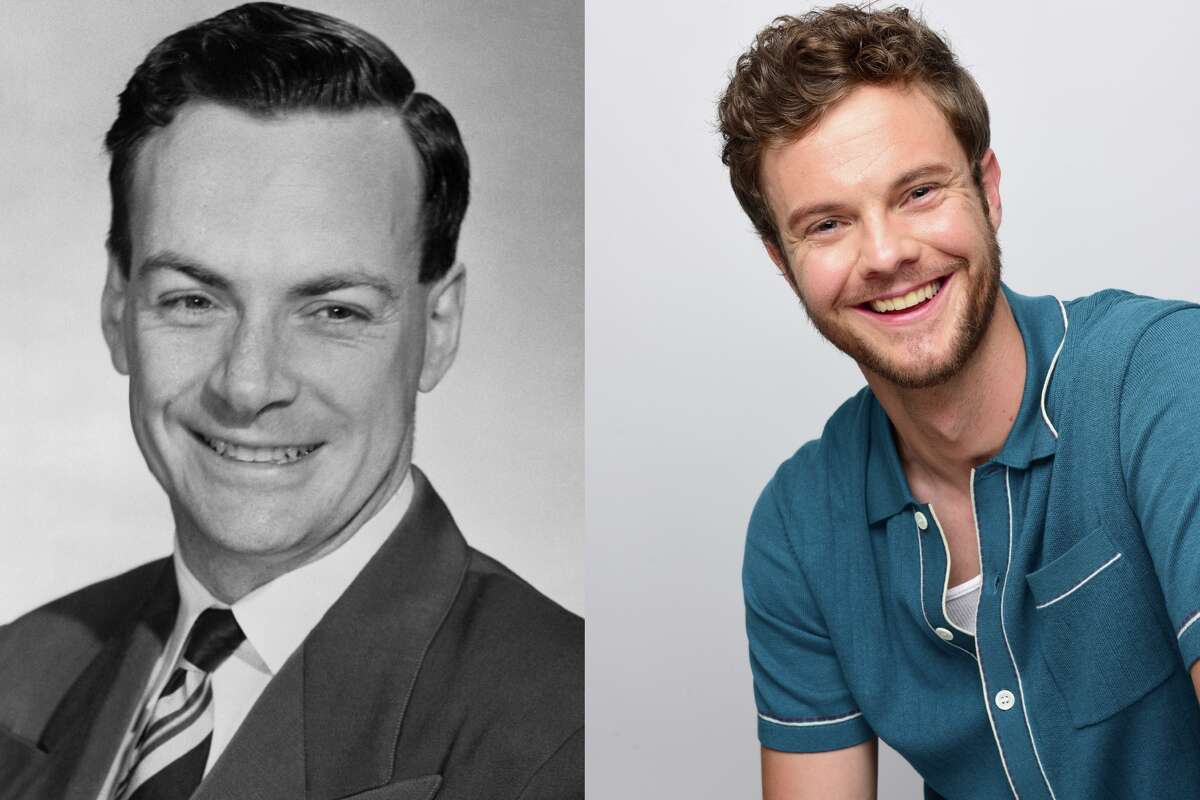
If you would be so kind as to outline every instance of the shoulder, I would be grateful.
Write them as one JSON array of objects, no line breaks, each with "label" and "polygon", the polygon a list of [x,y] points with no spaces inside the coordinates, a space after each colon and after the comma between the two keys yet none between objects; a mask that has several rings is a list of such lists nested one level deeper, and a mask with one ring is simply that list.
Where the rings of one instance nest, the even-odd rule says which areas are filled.
[{"label": "shoulder", "polygon": [[[499,561],[472,548],[463,587],[463,599],[474,609],[470,634],[487,652],[519,654],[520,660],[540,666],[535,673],[540,690],[561,691],[568,694],[577,686],[582,687],[584,621],[544,595]],[[512,676],[516,680],[534,677],[526,674]]]},{"label": "shoulder", "polygon": [[138,609],[170,560],[158,560],[68,594],[29,612],[0,628],[0,723],[19,730],[26,721],[35,724],[37,716],[50,710],[43,705],[56,700],[107,638]]},{"label": "shoulder", "polygon": [[[821,436],[806,443],[778,467],[761,492],[751,516],[748,534],[750,544],[759,537],[791,537],[799,533],[809,519],[827,519],[832,489],[836,486],[845,491],[852,484],[856,473],[860,475],[867,455],[872,406],[877,402],[868,388],[864,388],[840,406],[825,424]],[[829,526],[819,525],[816,530],[827,531]]]},{"label": "shoulder", "polygon": [[414,687],[405,729],[417,753],[448,737],[477,742],[469,761],[455,769],[486,780],[484,765],[501,760],[528,777],[583,726],[583,620],[550,600],[494,558],[472,549],[458,594],[423,660],[421,676]]},{"label": "shoulder", "polygon": [[[1065,407],[1062,402],[1063,397],[1087,397],[1090,402],[1075,409],[1076,415],[1083,414],[1089,424],[1099,418],[1110,419],[1116,412],[1118,399],[1127,375],[1136,361],[1160,365],[1164,359],[1182,359],[1185,351],[1194,349],[1196,337],[1200,335],[1200,307],[1192,303],[1141,296],[1118,290],[1107,290],[1064,303],[1068,325],[1061,356],[1055,369],[1051,392],[1060,413]],[[1172,371],[1168,369],[1155,380],[1170,380]]]},{"label": "shoulder", "polygon": [[1111,355],[1132,349],[1147,330],[1161,320],[1183,310],[1200,308],[1193,303],[1177,300],[1167,300],[1133,294],[1122,290],[1109,289],[1065,303],[1069,325],[1068,338],[1099,356]]},{"label": "shoulder", "polygon": [[525,717],[542,713],[563,722],[582,719],[584,621],[546,597],[502,563],[472,548],[460,592],[433,646],[438,652],[449,657],[458,690],[475,694],[497,714]]},{"label": "shoulder", "polygon": [[1077,314],[1091,321],[1098,322],[1121,321],[1132,322],[1141,321],[1148,322],[1174,310],[1185,307],[1195,307],[1195,303],[1183,300],[1158,298],[1142,295],[1119,289],[1107,289],[1065,302],[1073,322]]},{"label": "shoulder", "polygon": [[169,559],[159,559],[108,579],[94,583],[56,599],[25,614],[0,628],[0,676],[14,658],[21,659],[21,654],[45,645],[46,638],[52,636],[59,640],[76,640],[83,644],[102,641],[135,611],[159,577]]}]

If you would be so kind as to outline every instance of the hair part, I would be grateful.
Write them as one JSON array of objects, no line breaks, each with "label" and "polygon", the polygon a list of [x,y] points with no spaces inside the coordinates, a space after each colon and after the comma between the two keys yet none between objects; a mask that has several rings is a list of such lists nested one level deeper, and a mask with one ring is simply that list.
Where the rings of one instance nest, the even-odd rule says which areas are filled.
[{"label": "hair part", "polygon": [[971,75],[961,66],[945,40],[903,7],[875,11],[849,5],[839,5],[798,16],[780,16],[760,32],[748,50],[738,58],[728,85],[718,104],[718,122],[723,141],[721,160],[730,170],[730,180],[736,197],[762,239],[782,251],[779,231],[761,187],[761,164],[764,151],[799,140],[819,123],[825,113],[856,89],[864,85],[920,88],[941,111],[968,159],[977,188],[982,186],[981,161],[991,142],[987,103]]},{"label": "hair part", "polygon": [[107,246],[127,279],[131,270],[130,196],[133,168],[141,145],[151,133],[170,124],[184,103],[194,100],[212,101],[256,115],[270,116],[301,110],[344,112],[383,108],[395,109],[412,141],[422,167],[422,203],[418,225],[421,244],[419,280],[426,283],[441,278],[455,261],[458,236],[469,198],[469,161],[451,112],[430,95],[415,91],[414,77],[390,48],[377,38],[355,26],[331,16],[274,3],[259,2],[239,6],[170,35],[152,49],[119,96],[118,114],[104,141],[111,158],[109,176],[112,210]]}]

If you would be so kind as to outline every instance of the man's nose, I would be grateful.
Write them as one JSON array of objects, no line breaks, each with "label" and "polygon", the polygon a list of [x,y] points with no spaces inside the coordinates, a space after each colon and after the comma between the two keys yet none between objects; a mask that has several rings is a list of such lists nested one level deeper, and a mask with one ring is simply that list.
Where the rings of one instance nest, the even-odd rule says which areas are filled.
[{"label": "man's nose", "polygon": [[862,237],[859,258],[859,270],[864,278],[885,276],[895,272],[904,266],[916,262],[920,254],[920,245],[903,220],[898,219],[892,215],[884,213],[864,220],[862,227]]},{"label": "man's nose", "polygon": [[287,346],[284,333],[271,321],[242,318],[226,340],[221,357],[215,365],[209,377],[208,388],[233,418],[230,423],[250,422],[261,412],[275,406],[287,405],[295,399],[298,384],[290,374],[285,362]]}]

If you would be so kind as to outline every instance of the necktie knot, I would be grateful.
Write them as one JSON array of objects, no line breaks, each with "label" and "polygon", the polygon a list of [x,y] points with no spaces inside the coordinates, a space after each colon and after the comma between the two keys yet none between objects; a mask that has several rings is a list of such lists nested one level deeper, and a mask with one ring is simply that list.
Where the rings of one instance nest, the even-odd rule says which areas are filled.
[{"label": "necktie knot", "polygon": [[209,608],[202,612],[192,627],[184,653],[185,660],[206,673],[210,673],[222,664],[246,638],[230,609]]},{"label": "necktie knot", "polygon": [[246,637],[229,609],[209,608],[201,613],[193,625],[184,648],[183,660],[203,672],[199,676],[181,664],[177,665],[159,696],[127,757],[129,765],[112,796],[118,800],[179,800],[190,797],[202,780],[211,743],[213,725],[211,673],[235,651]]}]

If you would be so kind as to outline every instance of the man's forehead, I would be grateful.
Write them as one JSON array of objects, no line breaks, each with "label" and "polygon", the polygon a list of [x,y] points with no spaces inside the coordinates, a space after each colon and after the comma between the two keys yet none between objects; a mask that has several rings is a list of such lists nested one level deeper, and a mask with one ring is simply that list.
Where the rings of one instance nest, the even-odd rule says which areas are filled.
[{"label": "man's forehead", "polygon": [[916,88],[867,86],[859,88],[828,110],[817,125],[800,138],[764,151],[762,170],[763,182],[769,196],[804,189],[816,191],[857,187],[876,182],[889,182],[907,171],[931,162],[957,161],[963,154],[942,112],[922,90]]},{"label": "man's forehead", "polygon": [[420,163],[400,117],[390,109],[343,112],[299,111],[267,117],[212,103],[185,104],[171,124],[151,135],[140,149],[133,172],[131,228],[136,248],[144,254],[159,249],[207,253],[214,262],[237,255],[240,248],[262,256],[308,251],[322,261],[349,249],[366,261],[394,259],[398,245],[416,251],[421,191]]},{"label": "man's forehead", "polygon": [[384,159],[397,156],[392,149],[399,145],[401,152],[411,152],[411,146],[401,118],[393,108],[370,108],[342,111],[303,108],[265,113],[257,113],[214,101],[200,99],[188,101],[177,110],[170,124],[152,131],[142,149],[178,150],[197,158],[225,155],[222,145],[231,141],[241,142],[250,158],[263,149],[281,149],[301,157],[325,153],[356,153],[365,158]]}]

